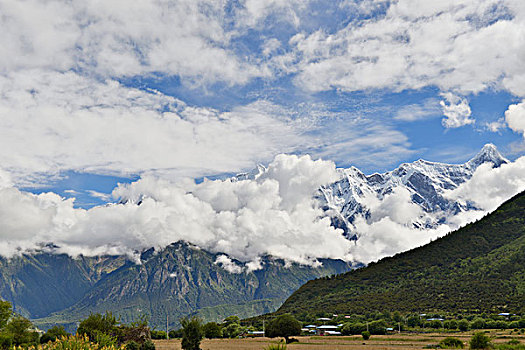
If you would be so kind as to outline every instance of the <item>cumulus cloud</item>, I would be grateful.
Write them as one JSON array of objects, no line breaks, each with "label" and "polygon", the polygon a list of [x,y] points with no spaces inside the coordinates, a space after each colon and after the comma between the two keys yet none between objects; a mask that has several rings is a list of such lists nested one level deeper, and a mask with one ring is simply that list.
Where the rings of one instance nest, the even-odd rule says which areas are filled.
[{"label": "cumulus cloud", "polygon": [[[0,190],[0,219],[2,223],[0,253],[8,257],[21,250],[37,249],[40,245],[52,242],[60,247],[58,251],[73,255],[111,253],[134,255],[135,251],[153,246],[162,248],[176,241],[184,240],[211,251],[224,253],[233,258],[249,263],[247,269],[257,269],[260,265],[259,256],[267,254],[304,264],[316,264],[316,258],[347,258],[351,243],[342,236],[342,232],[330,226],[330,219],[325,217],[312,198],[313,192],[320,186],[335,180],[337,176],[333,162],[315,161],[308,156],[291,156],[279,155],[269,166],[267,171],[254,179],[238,181],[227,180],[205,181],[198,185],[191,181],[172,182],[154,177],[145,177],[133,183],[117,187],[112,194],[122,203],[96,207],[86,210],[74,208],[72,200],[66,200],[52,193],[34,195],[9,187]],[[216,262],[232,270],[233,265],[223,257]]]},{"label": "cumulus cloud", "polygon": [[214,263],[220,266],[227,271],[231,273],[238,274],[243,272],[244,271],[243,267],[240,266],[235,263],[232,259],[225,255],[219,255],[216,259]]},{"label": "cumulus cloud", "polygon": [[451,93],[445,93],[441,95],[446,99],[439,102],[445,117],[442,121],[443,126],[447,128],[456,128],[470,124],[472,124],[476,121],[474,119],[470,119],[471,114],[471,110],[467,100]]},{"label": "cumulus cloud", "polygon": [[431,240],[443,235],[450,231],[451,227],[447,225],[441,225],[438,229],[430,230],[424,230],[414,227],[412,222],[425,216],[422,209],[412,201],[410,192],[403,188],[397,188],[391,193],[379,199],[374,193],[363,198],[363,203],[369,210],[370,215],[357,217],[353,225],[357,238],[356,244],[351,249],[351,255],[353,260],[366,263],[410,249],[427,243]]},{"label": "cumulus cloud", "polygon": [[314,192],[321,186],[333,182],[340,177],[333,163],[320,160],[314,161],[308,156],[296,156],[278,155],[266,169],[246,179],[208,180],[198,184],[191,180],[174,182],[154,176],[146,176],[135,182],[117,186],[112,194],[118,203],[87,209],[74,208],[73,199],[65,199],[53,193],[33,194],[18,190],[7,182],[0,190],[0,255],[7,256],[37,249],[50,242],[60,247],[55,251],[72,255],[125,254],[135,258],[137,252],[151,247],[162,248],[176,241],[183,240],[209,251],[219,253],[215,263],[233,273],[256,270],[262,267],[261,256],[270,255],[294,262],[316,266],[319,258],[335,258],[366,263],[422,245],[482,216],[513,195],[525,189],[525,157],[493,169],[488,165],[481,165],[472,178],[446,195],[464,204],[471,203],[482,210],[460,213],[432,230],[417,228],[413,223],[426,215],[411,199],[410,192],[405,189],[397,189],[380,199],[373,195],[363,198],[363,203],[369,210],[369,215],[358,217],[354,223],[354,231],[358,237],[356,241],[348,241],[339,229],[333,228],[329,219],[313,198]]},{"label": "cumulus cloud", "polygon": [[490,164],[483,164],[478,167],[470,181],[466,182],[450,193],[449,194],[450,198],[461,201],[465,203],[470,202],[474,204],[485,211],[491,211],[497,208],[500,204],[514,195],[525,190],[525,177],[522,175],[525,174],[525,157],[521,157],[514,162],[502,165],[498,168],[492,168]]},{"label": "cumulus cloud", "polygon": [[525,137],[525,101],[521,102],[517,104],[511,104],[505,112],[505,120],[508,126],[514,131],[520,133]]}]

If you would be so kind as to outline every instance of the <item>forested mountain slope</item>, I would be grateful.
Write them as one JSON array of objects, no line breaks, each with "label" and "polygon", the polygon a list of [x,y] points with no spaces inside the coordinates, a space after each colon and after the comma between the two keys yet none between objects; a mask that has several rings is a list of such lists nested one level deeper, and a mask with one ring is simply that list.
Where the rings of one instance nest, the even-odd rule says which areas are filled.
[{"label": "forested mountain slope", "polygon": [[320,311],[338,313],[363,313],[371,311],[388,311],[417,312],[421,311],[462,312],[492,311],[525,312],[525,193],[521,193],[500,206],[497,210],[481,219],[422,247],[384,259],[360,269],[332,277],[313,280],[305,284],[288,299],[277,312],[299,314],[304,313],[315,314]]}]

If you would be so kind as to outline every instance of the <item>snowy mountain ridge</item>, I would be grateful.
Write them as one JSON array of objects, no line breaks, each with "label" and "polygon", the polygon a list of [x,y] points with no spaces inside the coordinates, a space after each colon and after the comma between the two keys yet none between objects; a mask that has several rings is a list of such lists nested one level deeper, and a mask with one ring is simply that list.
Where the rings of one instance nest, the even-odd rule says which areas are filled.
[{"label": "snowy mountain ridge", "polygon": [[[338,168],[339,179],[331,184],[321,187],[313,197],[318,200],[320,206],[331,219],[334,227],[342,229],[346,237],[350,239],[357,239],[358,235],[355,225],[356,219],[365,219],[369,224],[383,207],[396,204],[384,202],[390,196],[403,196],[420,209],[415,217],[405,214],[410,219],[402,224],[415,229],[434,229],[442,224],[447,223],[448,219],[460,213],[481,210],[472,203],[462,203],[448,197],[447,193],[455,189],[463,183],[469,180],[480,165],[490,162],[494,168],[510,162],[502,156],[493,144],[486,144],[477,155],[465,163],[461,164],[451,164],[427,161],[422,159],[409,163],[404,163],[394,170],[383,173],[377,173],[366,175],[356,167],[344,168]],[[259,164],[255,169],[246,173],[241,173],[231,178],[230,181],[254,180],[266,173],[267,168]]]},{"label": "snowy mountain ridge", "polygon": [[463,164],[451,164],[431,162],[420,159],[412,163],[404,163],[394,170],[382,174],[378,173],[366,175],[356,168],[338,169],[341,178],[330,185],[321,187],[316,195],[326,213],[332,218],[333,225],[344,230],[346,236],[351,239],[356,238],[353,224],[360,215],[367,220],[371,219],[374,214],[372,207],[374,203],[383,201],[387,196],[397,192],[408,192],[411,202],[421,209],[419,217],[413,218],[408,224],[414,228],[425,229],[435,228],[441,224],[446,222],[448,218],[465,211],[478,210],[472,203],[462,204],[446,197],[446,193],[456,188],[461,184],[469,180],[480,165],[491,162],[494,168],[510,162],[500,154],[495,146],[487,143],[475,157]]}]

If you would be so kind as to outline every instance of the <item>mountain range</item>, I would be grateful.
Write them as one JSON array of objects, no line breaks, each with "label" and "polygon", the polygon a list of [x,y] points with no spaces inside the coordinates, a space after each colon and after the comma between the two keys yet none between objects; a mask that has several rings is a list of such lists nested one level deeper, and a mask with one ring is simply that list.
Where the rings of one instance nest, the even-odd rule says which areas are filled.
[{"label": "mountain range", "polygon": [[340,177],[336,182],[320,188],[316,196],[322,204],[327,214],[331,216],[333,226],[343,229],[347,237],[353,239],[359,238],[353,225],[357,217],[361,216],[369,220],[373,214],[368,203],[375,200],[380,202],[395,191],[404,190],[409,193],[411,202],[421,208],[421,214],[417,217],[412,218],[408,224],[414,228],[425,229],[435,228],[441,224],[446,223],[447,219],[462,212],[480,209],[470,203],[463,204],[447,197],[446,193],[454,189],[471,178],[478,167],[482,164],[491,163],[494,167],[498,167],[509,162],[498,151],[494,145],[487,143],[475,157],[463,164],[450,164],[431,162],[420,159],[412,163],[406,163],[389,172],[366,175],[356,168],[338,169]]},{"label": "mountain range", "polygon": [[[121,256],[85,257],[72,258],[66,255],[43,252],[31,255],[27,254],[10,259],[2,259],[0,266],[1,279],[0,290],[2,298],[13,303],[15,311],[33,319],[35,324],[45,329],[55,324],[65,325],[69,329],[75,329],[78,321],[92,313],[110,311],[119,316],[123,322],[130,322],[142,315],[147,315],[152,326],[165,327],[167,314],[170,318],[170,326],[175,327],[183,315],[196,314],[206,320],[219,320],[233,314],[245,317],[273,311],[295,290],[307,281],[322,276],[341,273],[350,269],[350,264],[340,260],[321,259],[322,266],[316,267],[293,264],[267,256],[261,260],[262,269],[254,271],[240,270],[233,274],[218,263],[220,254],[214,254],[184,242],[177,242],[159,251],[150,249],[142,253],[139,262],[131,261]],[[240,262],[232,260],[234,264],[241,266]]]},{"label": "mountain range", "polygon": [[[242,263],[228,258],[235,268],[220,263],[221,252],[212,253],[185,242],[176,242],[162,250],[148,249],[141,254],[139,261],[132,261],[123,256],[73,257],[62,254],[55,254],[51,245],[39,252],[22,254],[9,259],[0,258],[0,297],[13,303],[15,311],[33,319],[43,328],[59,323],[74,328],[77,321],[93,312],[112,311],[128,322],[146,313],[154,326],[165,325],[167,314],[171,318],[170,325],[177,325],[180,317],[194,313],[208,320],[219,320],[232,314],[247,317],[276,310],[287,297],[304,283],[312,279],[345,272],[356,266],[340,260],[320,259],[322,266],[316,267],[294,264],[269,256],[261,258],[262,270],[249,271]],[[369,219],[375,214],[370,204],[370,197],[379,202],[400,189],[409,193],[411,202],[421,208],[421,215],[410,220],[410,225],[423,231],[447,222],[447,218],[460,212],[478,210],[472,203],[459,203],[447,197],[446,192],[469,180],[480,165],[487,163],[497,167],[508,162],[493,145],[486,145],[476,156],[465,164],[453,165],[420,160],[402,165],[393,171],[382,174],[365,175],[356,168],[338,169],[339,178],[336,182],[320,188],[314,195],[335,226],[343,229],[347,238],[356,240],[360,238],[353,225],[357,217]],[[253,172],[236,175],[231,181],[241,181],[258,177],[267,170],[259,165]]]}]

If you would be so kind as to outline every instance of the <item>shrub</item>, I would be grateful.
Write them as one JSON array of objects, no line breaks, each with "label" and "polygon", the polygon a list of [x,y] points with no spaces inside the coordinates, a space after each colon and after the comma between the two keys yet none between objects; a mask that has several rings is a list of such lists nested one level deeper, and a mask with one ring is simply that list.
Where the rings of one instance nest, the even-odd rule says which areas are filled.
[{"label": "shrub", "polygon": [[140,350],[140,345],[136,342],[132,340],[133,341],[129,341],[125,346],[125,349],[128,350]]},{"label": "shrub", "polygon": [[154,339],[166,339],[166,333],[165,331],[161,331],[153,330],[149,333],[151,333],[151,338]]},{"label": "shrub", "polygon": [[448,330],[449,329],[453,330],[458,328],[458,323],[455,319],[449,321],[449,326]]},{"label": "shrub", "polygon": [[38,350],[68,350],[72,349],[79,350],[123,350],[126,348],[124,346],[118,347],[113,345],[111,346],[103,347],[99,344],[92,342],[85,336],[74,336],[62,337],[53,342],[41,345]]},{"label": "shrub", "polygon": [[143,350],[155,350],[155,344],[150,340],[146,340],[142,345],[140,349]]},{"label": "shrub", "polygon": [[361,333],[363,340],[368,340],[370,339],[370,335],[371,335],[369,331],[364,331]]},{"label": "shrub", "polygon": [[452,337],[448,337],[440,341],[439,346],[440,348],[449,349],[460,349],[464,348],[464,346],[463,342],[459,339]]},{"label": "shrub", "polygon": [[117,338],[114,336],[108,334],[102,333],[97,333],[95,339],[92,340],[97,343],[101,347],[108,347],[115,346],[117,343]]},{"label": "shrub", "polygon": [[169,338],[172,339],[178,338],[182,338],[182,329],[177,329],[179,330],[170,330],[169,333]]},{"label": "shrub", "polygon": [[40,339],[40,343],[43,344],[47,343],[51,341],[55,341],[57,339],[63,337],[67,337],[70,333],[66,332],[63,326],[55,326],[49,329],[48,329],[46,333],[42,335]]},{"label": "shrub", "polygon": [[268,346],[263,350],[286,350],[287,348],[286,344],[272,344]]},{"label": "shrub", "polygon": [[497,321],[491,320],[490,320],[486,322],[486,327],[484,328],[489,329],[496,329],[498,328],[498,324]]},{"label": "shrub", "polygon": [[489,348],[490,344],[490,338],[487,336],[482,332],[476,332],[472,337],[470,341],[470,349],[485,349]]}]

